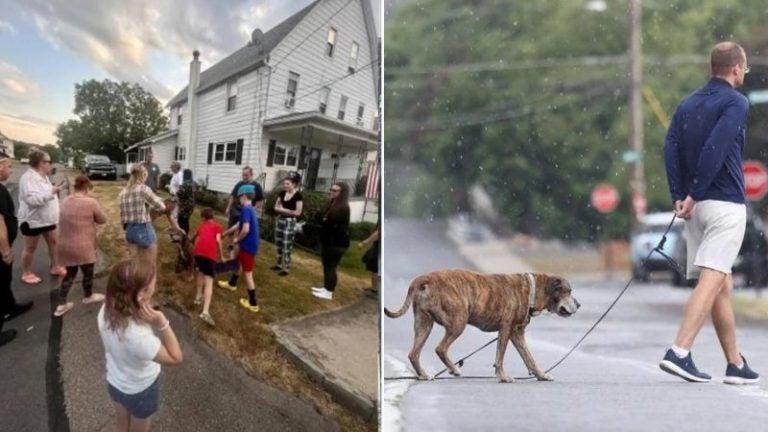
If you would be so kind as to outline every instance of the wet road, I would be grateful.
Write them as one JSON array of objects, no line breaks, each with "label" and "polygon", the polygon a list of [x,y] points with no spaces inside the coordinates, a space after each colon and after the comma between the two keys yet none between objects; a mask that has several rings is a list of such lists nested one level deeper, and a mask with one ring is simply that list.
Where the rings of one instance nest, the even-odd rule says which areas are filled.
[{"label": "wet road", "polygon": [[[453,379],[424,382],[390,380],[383,383],[383,431],[462,430],[569,431],[654,431],[765,430],[768,419],[768,384],[737,387],[722,385],[725,363],[712,327],[708,322],[698,338],[692,354],[699,368],[713,375],[713,383],[691,384],[661,372],[657,365],[674,335],[689,291],[662,284],[634,284],[604,321],[564,363],[553,371],[555,382],[519,381],[513,384],[500,384],[492,377],[495,343],[469,359],[461,370],[465,376],[489,376],[485,379]],[[417,274],[445,267],[471,267],[444,236],[445,224],[386,219],[385,236],[386,261],[382,276],[385,289],[384,305],[391,309],[400,309],[410,281]],[[581,310],[573,317],[566,319],[547,315],[535,317],[528,329],[528,346],[542,368],[547,368],[561,358],[611,303],[625,282],[583,281],[573,281],[574,296],[583,304]],[[407,357],[413,338],[413,319],[410,311],[399,319],[384,318],[383,360],[385,377],[413,375]],[[768,373],[768,324],[737,318],[737,336],[743,353],[758,372]],[[455,361],[497,336],[468,327],[448,353]],[[444,331],[436,325],[421,355],[422,364],[432,375],[445,367],[433,351]],[[506,372],[516,376],[527,375],[522,362],[514,349],[508,347],[505,360]]]}]

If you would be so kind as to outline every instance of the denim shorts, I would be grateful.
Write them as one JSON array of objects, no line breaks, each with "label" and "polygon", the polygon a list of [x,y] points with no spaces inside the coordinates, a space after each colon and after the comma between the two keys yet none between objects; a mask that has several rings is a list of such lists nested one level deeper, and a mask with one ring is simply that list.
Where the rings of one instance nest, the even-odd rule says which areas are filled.
[{"label": "denim shorts", "polygon": [[126,241],[130,244],[137,245],[139,248],[146,249],[155,244],[157,240],[154,228],[151,223],[128,223],[126,226]]},{"label": "denim shorts", "polygon": [[132,416],[139,419],[145,419],[151,416],[158,410],[159,404],[159,385],[160,377],[158,376],[154,383],[144,390],[136,394],[125,394],[110,384],[108,382],[108,391],[112,401],[123,406],[129,413]]}]

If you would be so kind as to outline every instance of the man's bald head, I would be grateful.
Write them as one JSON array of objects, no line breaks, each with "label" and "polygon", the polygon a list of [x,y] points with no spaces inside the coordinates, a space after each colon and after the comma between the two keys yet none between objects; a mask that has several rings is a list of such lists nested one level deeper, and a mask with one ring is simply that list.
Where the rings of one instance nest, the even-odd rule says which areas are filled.
[{"label": "man's bald head", "polygon": [[744,49],[738,44],[734,42],[722,42],[715,45],[711,52],[711,75],[717,77],[726,77],[730,72],[731,68],[738,65],[745,66],[746,64],[746,55]]}]

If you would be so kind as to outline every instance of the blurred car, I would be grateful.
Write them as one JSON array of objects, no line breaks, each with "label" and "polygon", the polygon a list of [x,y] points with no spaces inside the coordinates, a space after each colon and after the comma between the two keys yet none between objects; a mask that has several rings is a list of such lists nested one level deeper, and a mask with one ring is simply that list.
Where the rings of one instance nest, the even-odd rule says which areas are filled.
[{"label": "blurred car", "polygon": [[[663,252],[675,260],[680,271],[678,272],[664,257],[654,252],[644,264],[644,259],[652,249],[656,247],[672,218],[672,212],[647,214],[641,221],[641,226],[632,237],[631,244],[631,253],[633,268],[633,277],[648,283],[651,271],[666,271],[671,272],[674,285],[680,286],[693,286],[695,282],[686,280],[686,244],[683,234],[683,221],[675,218],[675,223],[668,234]],[[743,285],[761,287],[768,285],[768,245],[761,220],[748,206],[748,215],[744,238],[741,248],[732,268],[733,275],[739,275],[743,277]]]},{"label": "blurred car", "polygon": [[[675,271],[666,258],[657,253],[648,254],[658,245],[673,217],[673,212],[660,212],[658,213],[650,213],[640,217],[638,228],[631,234],[630,247],[633,277],[644,282],[650,281],[650,272],[655,271],[671,271],[675,276],[675,283],[684,283],[684,278],[680,281],[681,276]],[[685,243],[683,236],[683,220],[677,217],[667,236],[667,240],[662,251],[674,259],[684,268],[685,263],[684,254],[680,256],[681,249],[684,252],[680,245]]]},{"label": "blurred car", "polygon": [[448,224],[448,234],[458,241],[478,242],[482,242],[493,238],[493,234],[489,228],[471,216],[470,214],[462,212],[449,219]]},{"label": "blurred car", "polygon": [[85,157],[82,169],[83,172],[90,180],[97,177],[102,178],[108,178],[112,180],[117,180],[117,172],[115,164],[106,156],[91,154]]}]

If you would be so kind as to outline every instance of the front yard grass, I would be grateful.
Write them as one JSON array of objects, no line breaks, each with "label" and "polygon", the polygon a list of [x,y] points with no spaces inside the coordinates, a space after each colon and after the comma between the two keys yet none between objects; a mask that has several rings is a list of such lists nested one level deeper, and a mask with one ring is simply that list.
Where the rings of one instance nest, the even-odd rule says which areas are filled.
[{"label": "front yard grass", "polygon": [[[375,425],[368,423],[336,403],[321,387],[295,366],[282,354],[270,326],[287,320],[330,310],[351,304],[359,300],[370,279],[360,259],[364,251],[353,243],[339,269],[339,281],[333,302],[317,300],[311,294],[310,286],[323,286],[322,269],[319,257],[294,247],[292,270],[289,276],[281,277],[268,268],[275,264],[276,250],[274,244],[262,240],[254,272],[254,278],[261,311],[256,315],[238,306],[239,299],[247,295],[242,277],[237,292],[219,289],[215,283],[210,313],[217,325],[213,328],[197,319],[202,307],[193,304],[196,291],[191,272],[174,273],[178,247],[169,240],[167,218],[159,217],[154,224],[159,238],[157,294],[160,301],[168,301],[180,307],[188,316],[197,334],[216,349],[241,364],[247,371],[271,384],[312,402],[321,414],[336,420],[343,431],[375,430]],[[129,258],[120,221],[118,195],[125,181],[111,182],[95,182],[95,194],[108,216],[109,222],[99,230],[99,246],[115,260]],[[199,206],[189,223],[193,233],[200,221]],[[223,214],[217,214],[216,219],[226,229],[226,220]],[[221,280],[228,279],[228,275],[218,275]]]}]

